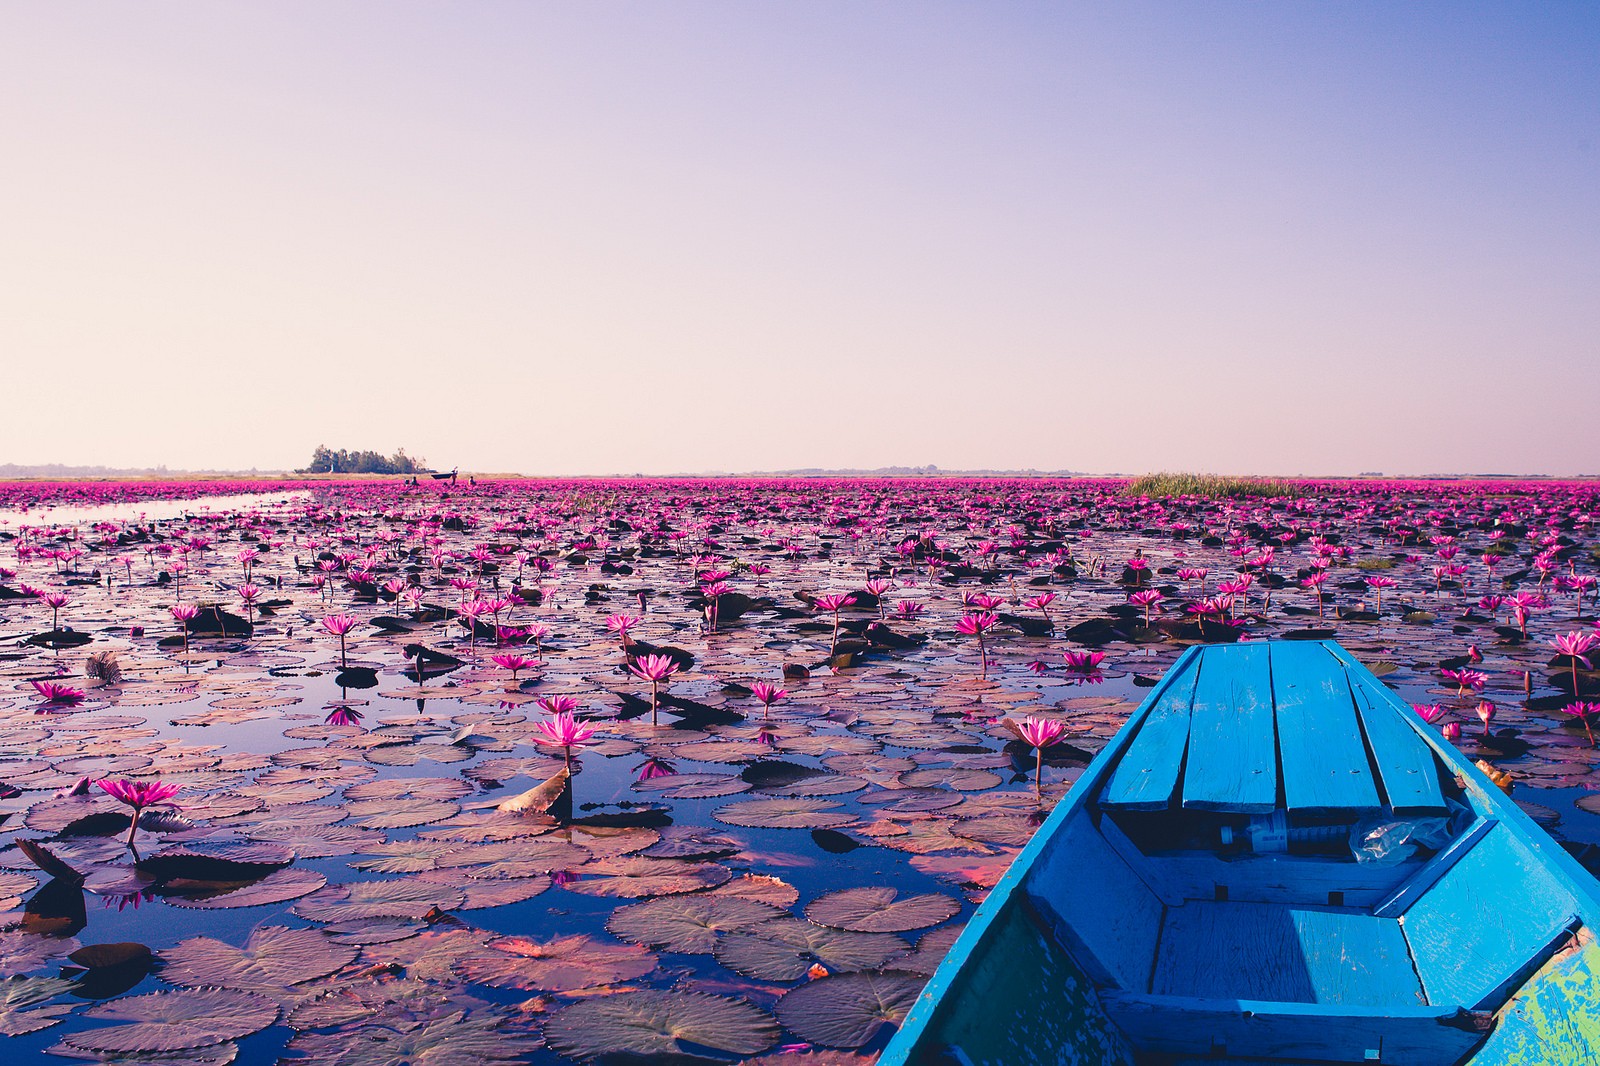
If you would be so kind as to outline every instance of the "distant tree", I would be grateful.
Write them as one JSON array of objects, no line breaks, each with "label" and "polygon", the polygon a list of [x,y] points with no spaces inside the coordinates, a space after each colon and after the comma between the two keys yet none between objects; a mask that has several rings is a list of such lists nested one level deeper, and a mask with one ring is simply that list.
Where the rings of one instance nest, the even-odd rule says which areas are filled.
[{"label": "distant tree", "polygon": [[413,474],[425,472],[425,460],[408,457],[402,447],[389,458],[371,450],[353,452],[343,449],[334,450],[319,444],[314,450],[310,463],[298,473],[346,473]]}]

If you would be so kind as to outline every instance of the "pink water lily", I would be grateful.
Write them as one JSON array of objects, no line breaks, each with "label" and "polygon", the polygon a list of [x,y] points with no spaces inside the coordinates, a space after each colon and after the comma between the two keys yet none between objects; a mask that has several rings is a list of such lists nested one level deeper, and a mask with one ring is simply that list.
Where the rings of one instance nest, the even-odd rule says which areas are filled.
[{"label": "pink water lily", "polygon": [[981,612],[964,614],[956,623],[956,629],[961,634],[976,637],[979,646],[981,670],[980,676],[985,679],[987,675],[987,659],[984,633],[999,622],[998,616],[992,612],[982,610]]},{"label": "pink water lily", "polygon": [[129,833],[126,841],[128,848],[133,846],[141,814],[146,807],[157,805],[177,806],[169,801],[182,789],[180,785],[163,783],[157,780],[105,779],[96,782],[97,787],[121,802],[131,807],[133,811]]},{"label": "pink water lily", "polygon": [[546,719],[537,723],[536,727],[547,743],[563,748],[567,769],[570,775],[571,769],[572,748],[581,745],[592,737],[596,731],[594,727],[578,721],[571,712],[557,712]]},{"label": "pink water lily", "polygon": [[1044,749],[1058,743],[1066,731],[1065,723],[1058,719],[1029,715],[1019,721],[1008,718],[1002,722],[1013,734],[1035,749],[1036,758],[1036,794],[1042,797],[1042,762]]},{"label": "pink water lily", "polygon": [[44,701],[39,709],[39,713],[46,713],[50,711],[68,709],[75,707],[86,699],[86,693],[82,690],[60,682],[34,680],[29,683]]},{"label": "pink water lily", "polygon": [[652,686],[651,703],[652,725],[658,724],[659,691],[661,684],[669,680],[678,670],[677,662],[670,656],[663,654],[649,654],[641,657],[627,667],[629,672],[642,679],[650,682]]},{"label": "pink water lily", "polygon": [[513,682],[517,681],[517,676],[520,671],[535,668],[541,665],[540,660],[529,657],[517,652],[508,652],[491,655],[491,662],[511,672]]},{"label": "pink water lily", "polygon": [[359,622],[359,618],[349,614],[339,613],[326,616],[321,621],[322,627],[331,634],[338,636],[340,640],[341,668],[347,667],[347,658],[346,647],[347,635]]},{"label": "pink water lily", "polygon": [[344,704],[340,704],[332,709],[325,719],[326,724],[337,726],[358,726],[364,716],[360,711],[353,707]]},{"label": "pink water lily", "polygon": [[1413,704],[1413,710],[1427,723],[1432,724],[1440,720],[1448,714],[1448,710],[1440,705],[1431,705]]},{"label": "pink water lily", "polygon": [[1147,629],[1150,624],[1150,617],[1151,609],[1161,602],[1164,597],[1162,593],[1157,590],[1142,590],[1130,594],[1128,598],[1129,603],[1144,608],[1144,624]]},{"label": "pink water lily", "polygon": [[1573,699],[1578,699],[1581,695],[1577,664],[1581,663],[1587,669],[1592,669],[1592,663],[1586,654],[1600,644],[1600,634],[1575,630],[1554,638],[1551,642],[1558,654],[1568,657],[1570,661]]},{"label": "pink water lily", "polygon": [[1563,708],[1564,712],[1579,719],[1583,725],[1592,749],[1597,745],[1591,726],[1591,719],[1600,713],[1600,702],[1592,701],[1574,701]]},{"label": "pink water lily", "polygon": [[837,654],[837,643],[840,625],[839,612],[845,607],[854,605],[857,601],[853,595],[839,593],[817,596],[814,602],[817,609],[824,611],[832,611],[834,618],[834,622],[830,647],[830,659]]},{"label": "pink water lily", "polygon": [[784,699],[788,695],[787,691],[778,686],[768,682],[762,681],[754,683],[751,687],[751,696],[763,704],[763,718],[769,714],[771,706]]},{"label": "pink water lily", "polygon": [[1497,709],[1495,704],[1489,701],[1481,701],[1475,709],[1477,715],[1483,723],[1485,738],[1490,736],[1490,725],[1496,714]]}]

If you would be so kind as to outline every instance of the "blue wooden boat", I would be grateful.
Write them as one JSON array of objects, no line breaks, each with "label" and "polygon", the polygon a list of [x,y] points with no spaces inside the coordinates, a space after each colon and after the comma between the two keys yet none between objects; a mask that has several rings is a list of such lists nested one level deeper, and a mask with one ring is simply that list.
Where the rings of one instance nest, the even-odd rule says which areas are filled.
[{"label": "blue wooden boat", "polygon": [[1600,1063],[1600,885],[1488,779],[1334,641],[1283,641],[1198,647],[1187,650],[1055,810],[969,923],[879,1061],[884,1066],[1071,1064],[1075,1066],[1215,1066],[1219,1063],[1497,1065]]}]

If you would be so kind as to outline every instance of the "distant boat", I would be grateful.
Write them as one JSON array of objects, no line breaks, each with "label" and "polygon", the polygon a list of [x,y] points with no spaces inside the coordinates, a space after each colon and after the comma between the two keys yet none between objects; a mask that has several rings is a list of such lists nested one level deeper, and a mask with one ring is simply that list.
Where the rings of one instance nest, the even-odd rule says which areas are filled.
[{"label": "distant boat", "polygon": [[1375,1063],[1427,1066],[1600,1063],[1600,885],[1485,776],[1335,642],[1287,641],[1196,647],[1186,652],[1074,786],[979,908],[880,1059],[880,1066],[1055,1064],[1114,1066]]},{"label": "distant boat", "polygon": [[435,480],[448,480],[457,476],[457,471],[453,469],[451,472],[435,472],[431,473],[431,477]]}]

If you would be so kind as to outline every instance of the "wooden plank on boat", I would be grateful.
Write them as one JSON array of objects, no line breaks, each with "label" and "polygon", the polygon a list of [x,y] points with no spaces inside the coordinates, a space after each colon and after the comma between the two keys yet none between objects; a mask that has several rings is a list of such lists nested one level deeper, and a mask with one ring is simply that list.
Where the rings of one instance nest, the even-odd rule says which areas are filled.
[{"label": "wooden plank on boat", "polygon": [[1184,760],[1190,728],[1190,709],[1201,661],[1199,654],[1185,655],[1175,666],[1164,689],[1114,770],[1099,802],[1103,808],[1129,810],[1163,810],[1170,806]]},{"label": "wooden plank on boat", "polygon": [[1596,989],[1600,987],[1600,947],[1586,931],[1577,942],[1558,953],[1525,984],[1498,1015],[1498,1023],[1482,1048],[1471,1059],[1472,1066],[1525,1066],[1532,1063],[1579,1063],[1600,1060],[1600,1011],[1596,1011]]},{"label": "wooden plank on boat", "polygon": [[1203,668],[1194,692],[1189,728],[1189,752],[1183,781],[1183,806],[1191,809],[1246,813],[1267,813],[1275,808],[1278,790],[1276,746],[1268,647],[1249,644],[1207,648]]},{"label": "wooden plank on boat", "polygon": [[1159,854],[1145,858],[1143,877],[1167,903],[1178,904],[1188,900],[1212,900],[1223,898],[1238,902],[1280,903],[1368,908],[1395,895],[1397,884],[1423,864],[1413,859],[1400,866],[1375,866],[1339,859],[1281,854],[1253,855],[1226,858],[1201,852]]},{"label": "wooden plank on boat", "polygon": [[1398,815],[1436,815],[1445,813],[1446,807],[1440,786],[1438,765],[1432,750],[1416,731],[1400,715],[1404,712],[1386,694],[1372,691],[1372,683],[1358,676],[1349,679],[1357,710],[1370,745],[1372,757],[1391,809]]},{"label": "wooden plank on boat", "polygon": [[1087,811],[1080,811],[1057,832],[1028,879],[1028,895],[1037,912],[1077,961],[1094,978],[1141,990],[1148,988],[1160,928],[1163,905],[1090,821]]},{"label": "wooden plank on boat", "polygon": [[[1077,1063],[1086,1066],[1134,1066],[1133,1050],[1102,1012],[1092,983],[1063,949],[1031,921],[1018,899],[1011,900],[996,918],[978,951],[965,960],[951,989],[944,993],[942,1006],[928,1023],[916,1050],[902,1046],[889,1049],[880,1061],[886,1066],[920,1066],[931,1061],[1006,1063]],[[923,1001],[940,994],[932,983],[921,995]],[[1047,997],[1048,1009],[1041,1009],[1041,997]]]},{"label": "wooden plank on boat", "polygon": [[1387,898],[1374,908],[1373,913],[1379,917],[1398,917],[1404,914],[1405,910],[1424,895],[1445,873],[1498,824],[1496,819],[1486,818],[1477,821],[1453,840],[1431,860],[1400,886]]},{"label": "wooden plank on boat", "polygon": [[1207,991],[1235,998],[1287,1002],[1315,1002],[1314,990],[1301,957],[1299,940],[1287,907],[1281,905],[1199,901],[1167,909],[1150,988],[1153,995],[1199,998]]},{"label": "wooden plank on boat", "polygon": [[1399,922],[1351,912],[1232,901],[1194,902],[1167,911],[1151,988],[1152,994],[1200,998],[1226,996],[1234,998],[1383,1008],[1423,1003],[1423,996]]},{"label": "wooden plank on boat", "polygon": [[1378,810],[1380,803],[1344,667],[1321,643],[1274,642],[1270,645],[1272,681],[1286,809],[1293,814],[1320,815],[1353,815]]},{"label": "wooden plank on boat", "polygon": [[1296,908],[1291,913],[1315,996],[1319,1004],[1385,1009],[1394,1004],[1420,1005],[1426,1002],[1399,921],[1353,912]]},{"label": "wooden plank on boat", "polygon": [[1495,826],[1406,911],[1401,921],[1430,1004],[1494,1008],[1509,990],[1506,985],[1533,963],[1538,966],[1574,920],[1575,900],[1503,822]]},{"label": "wooden plank on boat", "polygon": [[1380,1062],[1388,1066],[1434,1066],[1461,1061],[1483,1035],[1465,1024],[1457,1010],[1398,1006],[1381,1013],[1313,1004],[1166,997],[1105,990],[1100,1001],[1113,1022],[1141,1051],[1214,1057],[1305,1059],[1324,1062]]}]

